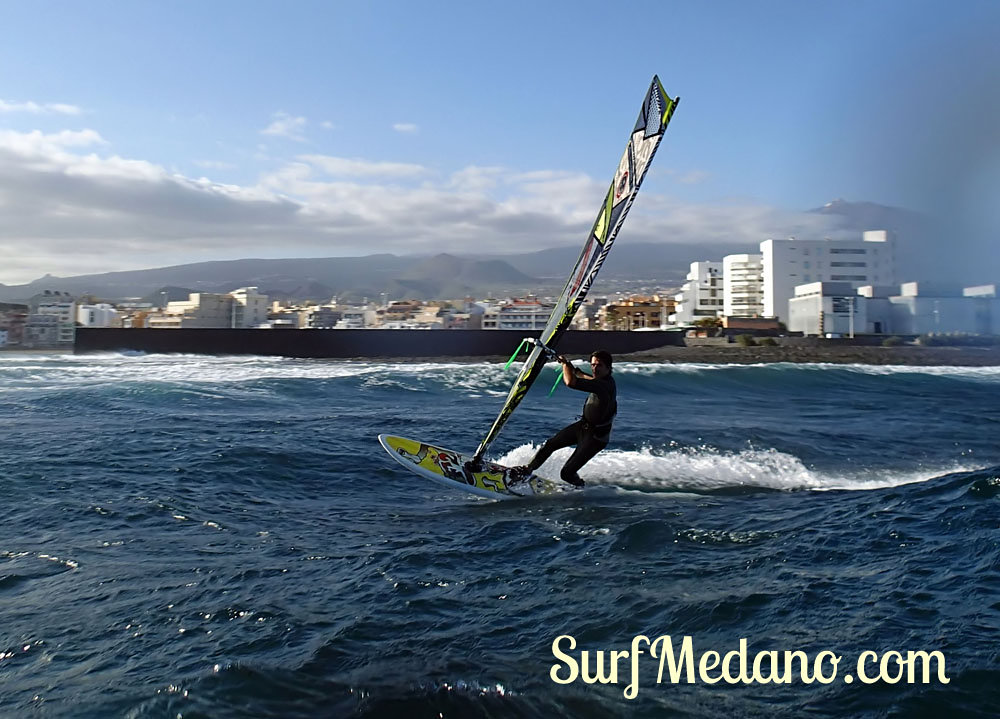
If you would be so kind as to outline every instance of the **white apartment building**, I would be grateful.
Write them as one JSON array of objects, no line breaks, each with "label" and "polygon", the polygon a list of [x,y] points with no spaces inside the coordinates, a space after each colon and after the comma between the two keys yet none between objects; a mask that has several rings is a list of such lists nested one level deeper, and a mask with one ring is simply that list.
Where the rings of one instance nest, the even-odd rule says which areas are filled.
[{"label": "white apartment building", "polygon": [[545,304],[533,299],[516,299],[512,301],[486,307],[483,314],[482,323],[482,329],[543,330],[553,309],[553,305]]},{"label": "white apartment building", "polygon": [[57,328],[55,341],[61,343],[73,343],[75,339],[76,315],[75,311],[76,305],[73,300],[59,300],[54,299],[40,301],[37,306],[37,315],[55,316]]},{"label": "white apartment building", "polygon": [[723,257],[723,313],[727,316],[752,317],[764,316],[763,293],[763,254],[734,254]]},{"label": "white apartment building", "polygon": [[257,327],[267,322],[269,309],[269,300],[268,296],[258,293],[258,287],[243,287],[229,293],[233,300],[232,307],[232,318],[229,326],[233,328],[252,328]]},{"label": "white apartment building", "polygon": [[76,321],[80,326],[89,327],[100,327],[104,328],[117,327],[121,327],[121,315],[112,305],[104,303],[93,305],[79,305],[76,309]]},{"label": "white apartment building", "polygon": [[861,295],[850,282],[815,282],[794,287],[795,296],[788,301],[789,313],[787,317],[787,326],[790,331],[819,336],[831,335],[848,337],[860,333],[870,332],[867,313],[869,298]]},{"label": "white apartment building", "polygon": [[702,261],[691,263],[690,270],[686,277],[687,282],[682,286],[681,292],[675,295],[676,306],[675,311],[668,319],[670,324],[679,325],[690,324],[705,317],[719,317],[724,311],[723,262]]},{"label": "white apartment building", "polygon": [[861,240],[804,240],[792,239],[778,240],[770,239],[761,243],[763,288],[763,315],[789,320],[789,300],[795,297],[795,286],[820,282],[848,282],[855,288],[864,285],[892,285],[896,283],[895,272],[894,239],[890,232],[883,230],[865,231]]}]

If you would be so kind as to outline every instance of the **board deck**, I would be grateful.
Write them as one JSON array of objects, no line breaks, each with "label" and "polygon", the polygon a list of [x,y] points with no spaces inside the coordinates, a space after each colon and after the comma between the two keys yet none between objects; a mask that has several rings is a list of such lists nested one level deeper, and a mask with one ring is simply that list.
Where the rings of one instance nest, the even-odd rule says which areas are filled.
[{"label": "board deck", "polygon": [[526,480],[510,486],[507,482],[510,468],[483,460],[481,471],[470,471],[465,465],[470,458],[457,452],[411,439],[383,434],[378,437],[381,444],[392,457],[403,466],[421,476],[444,485],[491,499],[514,499],[529,496],[554,494],[572,489],[533,475]]}]

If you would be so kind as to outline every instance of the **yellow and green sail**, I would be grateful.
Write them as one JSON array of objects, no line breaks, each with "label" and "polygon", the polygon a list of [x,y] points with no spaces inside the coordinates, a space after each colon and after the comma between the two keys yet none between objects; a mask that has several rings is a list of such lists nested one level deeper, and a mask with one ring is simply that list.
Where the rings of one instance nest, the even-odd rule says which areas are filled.
[{"label": "yellow and green sail", "polygon": [[[553,349],[582,304],[613,243],[635,198],[680,98],[669,98],[658,78],[654,76],[613,180],[579,258],[574,267],[539,338],[542,345]],[[519,373],[497,418],[476,451],[473,462],[481,459],[541,371],[547,359],[544,348],[535,344]]]}]

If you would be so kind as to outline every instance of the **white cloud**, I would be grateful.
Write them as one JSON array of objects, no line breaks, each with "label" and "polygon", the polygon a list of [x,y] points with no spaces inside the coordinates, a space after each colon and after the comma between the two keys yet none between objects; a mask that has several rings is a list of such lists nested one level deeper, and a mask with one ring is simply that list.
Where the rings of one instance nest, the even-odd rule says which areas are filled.
[{"label": "white cloud", "polygon": [[6,102],[0,98],[0,113],[11,113],[20,112],[34,114],[53,114],[78,115],[82,113],[81,109],[73,105],[61,103],[37,103],[32,101],[22,102]]},{"label": "white cloud", "polygon": [[334,123],[330,121],[324,121],[320,124],[323,129],[330,130],[334,130],[336,127]]},{"label": "white cloud", "polygon": [[384,177],[411,178],[427,174],[429,170],[419,165],[404,163],[367,161],[362,159],[352,159],[321,155],[303,155],[296,158],[301,161],[312,165],[328,175],[346,177]]},{"label": "white cloud", "polygon": [[496,188],[501,182],[506,172],[503,167],[483,167],[469,166],[452,174],[449,180],[448,187],[455,190],[460,190],[480,192]]},{"label": "white cloud", "polygon": [[[375,252],[513,252],[581,243],[597,212],[607,184],[580,173],[553,171],[520,172],[502,167],[466,167],[448,175],[422,165],[304,154],[261,177],[255,185],[229,185],[170,172],[157,164],[110,154],[105,140],[94,130],[53,133],[0,131],[0,282],[13,285],[50,273],[62,276],[217,259],[269,256],[301,257],[369,254]],[[747,202],[715,206],[683,204],[665,196],[645,192],[636,204],[622,237],[631,242],[704,242],[708,257],[712,241],[745,242],[751,247],[770,236],[822,234],[826,216],[784,212]]]},{"label": "white cloud", "polygon": [[392,126],[393,130],[400,133],[407,134],[413,134],[417,133],[419,129],[417,125],[410,123],[397,123]]},{"label": "white cloud", "polygon": [[25,155],[36,154],[48,154],[69,147],[76,147],[107,143],[96,131],[89,129],[79,131],[70,131],[66,130],[55,133],[46,134],[36,130],[24,133],[8,130],[0,130],[0,146]]},{"label": "white cloud", "polygon": [[265,135],[284,137],[299,142],[306,141],[303,132],[307,124],[307,119],[304,117],[296,117],[284,112],[280,111],[273,114],[273,122],[260,132]]}]

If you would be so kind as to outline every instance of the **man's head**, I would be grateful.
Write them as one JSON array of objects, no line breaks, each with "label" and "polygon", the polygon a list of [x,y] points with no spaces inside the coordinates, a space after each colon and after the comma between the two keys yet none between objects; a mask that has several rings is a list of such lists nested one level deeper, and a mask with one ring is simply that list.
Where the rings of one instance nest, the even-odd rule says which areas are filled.
[{"label": "man's head", "polygon": [[611,354],[605,350],[595,350],[591,355],[590,361],[594,377],[604,377],[611,373],[613,361]]}]

